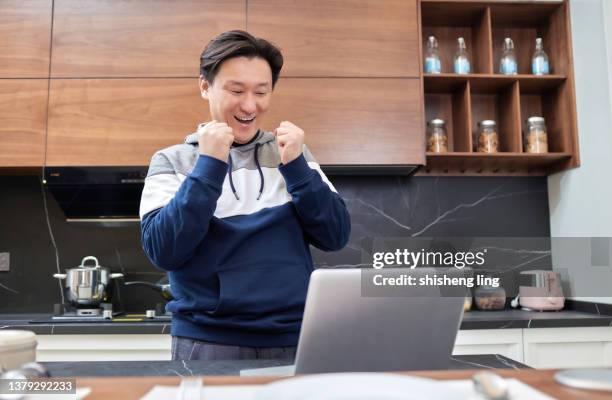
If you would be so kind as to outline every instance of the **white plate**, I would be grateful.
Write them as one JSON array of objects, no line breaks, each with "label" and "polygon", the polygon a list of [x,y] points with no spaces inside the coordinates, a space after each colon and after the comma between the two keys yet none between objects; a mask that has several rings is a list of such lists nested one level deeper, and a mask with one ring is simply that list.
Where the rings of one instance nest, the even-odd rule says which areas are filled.
[{"label": "white plate", "polygon": [[327,374],[313,375],[288,379],[268,384],[257,393],[256,400],[371,400],[404,400],[423,399],[440,400],[459,399],[457,393],[442,385],[437,384],[436,380],[392,374],[370,373],[335,373]]}]

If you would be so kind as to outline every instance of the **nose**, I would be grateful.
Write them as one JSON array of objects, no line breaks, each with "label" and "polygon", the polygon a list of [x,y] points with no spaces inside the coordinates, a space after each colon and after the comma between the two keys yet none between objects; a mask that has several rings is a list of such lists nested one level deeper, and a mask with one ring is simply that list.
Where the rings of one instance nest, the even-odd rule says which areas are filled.
[{"label": "nose", "polygon": [[255,113],[257,109],[257,106],[255,96],[254,96],[250,93],[246,95],[241,103],[241,109],[244,113],[249,114]]}]

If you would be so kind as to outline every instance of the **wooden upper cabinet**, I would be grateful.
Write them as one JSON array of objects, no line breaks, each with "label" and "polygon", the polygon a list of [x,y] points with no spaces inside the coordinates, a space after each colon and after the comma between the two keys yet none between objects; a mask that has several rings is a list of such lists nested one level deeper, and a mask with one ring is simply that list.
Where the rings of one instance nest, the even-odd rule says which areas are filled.
[{"label": "wooden upper cabinet", "polygon": [[339,0],[321,0],[290,2],[282,0],[248,0],[248,30],[255,35],[271,40],[281,48],[285,59],[282,76],[291,77],[419,77],[418,18],[416,0],[365,0],[361,1]]},{"label": "wooden upper cabinet", "polygon": [[151,157],[157,150],[175,144],[182,143],[188,133],[195,131],[197,124],[209,118],[208,104],[200,97],[197,78],[169,78],[165,79],[53,79],[51,85],[49,115],[47,164],[54,166],[76,166],[148,165]]},{"label": "wooden upper cabinet", "polygon": [[176,0],[172,1],[156,0],[99,0],[93,1],[71,0],[55,0],[53,36],[52,77],[195,77],[199,75],[199,57],[206,44],[216,35],[229,29],[244,29],[246,25],[246,9],[245,0]]},{"label": "wooden upper cabinet", "polygon": [[52,0],[1,0],[0,5],[0,78],[47,78],[49,74],[49,60],[51,33],[51,18]]},{"label": "wooden upper cabinet", "polygon": [[[196,79],[57,79],[52,81],[48,133],[47,164],[57,166],[147,165],[154,152],[164,147],[182,142],[186,134],[194,131],[198,123],[209,119],[208,105],[199,95]],[[420,85],[418,79],[280,78],[274,93],[270,109],[263,122],[263,130],[274,130],[282,120],[289,120],[305,130],[307,144],[319,162],[325,165],[404,165],[424,162],[424,142],[422,138],[422,113],[419,101]]]},{"label": "wooden upper cabinet", "polygon": [[422,108],[420,98],[420,81],[416,79],[312,78],[281,78],[274,92],[270,109],[264,120],[264,129],[271,130],[275,128],[285,119],[297,125],[305,131],[306,144],[321,165],[349,165],[358,166],[423,164],[425,156],[423,135]]},{"label": "wooden upper cabinet", "polygon": [[44,79],[0,79],[0,167],[37,167],[43,165],[44,155],[44,136],[45,130],[48,80]]}]

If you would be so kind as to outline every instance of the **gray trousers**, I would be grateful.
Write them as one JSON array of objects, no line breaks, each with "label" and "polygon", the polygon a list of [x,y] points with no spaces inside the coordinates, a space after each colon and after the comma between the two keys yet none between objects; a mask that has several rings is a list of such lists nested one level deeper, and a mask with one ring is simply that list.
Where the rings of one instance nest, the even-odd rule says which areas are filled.
[{"label": "gray trousers", "polygon": [[296,346],[278,347],[252,347],[225,345],[205,342],[183,337],[172,336],[172,343],[171,352],[172,360],[237,360],[260,359],[294,359],[296,352]]}]

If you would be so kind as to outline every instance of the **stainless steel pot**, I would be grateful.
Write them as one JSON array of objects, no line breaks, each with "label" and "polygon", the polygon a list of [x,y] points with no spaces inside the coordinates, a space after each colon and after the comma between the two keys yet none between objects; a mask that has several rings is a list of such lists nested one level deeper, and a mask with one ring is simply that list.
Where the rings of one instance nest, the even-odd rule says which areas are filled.
[{"label": "stainless steel pot", "polygon": [[[123,277],[123,273],[111,273],[108,268],[100,266],[96,257],[90,256],[84,258],[79,266],[75,268],[67,269],[65,274],[54,274],[54,278],[65,279],[64,292],[67,300],[74,305],[79,306],[98,306],[100,303],[105,302],[109,299],[109,292],[108,287],[110,280]],[[86,261],[95,261],[95,266],[86,266]]]}]

